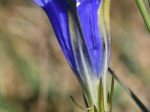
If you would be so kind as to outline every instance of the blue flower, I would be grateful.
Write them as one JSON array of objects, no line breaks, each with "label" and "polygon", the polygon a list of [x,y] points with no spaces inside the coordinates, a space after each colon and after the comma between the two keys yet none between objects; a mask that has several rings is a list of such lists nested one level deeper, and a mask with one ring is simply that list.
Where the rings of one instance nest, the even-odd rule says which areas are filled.
[{"label": "blue flower", "polygon": [[99,83],[101,77],[105,77],[102,79],[105,79],[106,73],[107,72],[110,55],[110,33],[109,28],[110,30],[109,19],[109,6],[110,0],[56,0],[34,0],[35,3],[44,9],[49,18],[53,28],[58,41],[67,60],[72,69],[76,75],[78,80],[81,85],[89,106],[94,105],[98,106],[98,100],[97,102],[98,96],[97,87]]}]

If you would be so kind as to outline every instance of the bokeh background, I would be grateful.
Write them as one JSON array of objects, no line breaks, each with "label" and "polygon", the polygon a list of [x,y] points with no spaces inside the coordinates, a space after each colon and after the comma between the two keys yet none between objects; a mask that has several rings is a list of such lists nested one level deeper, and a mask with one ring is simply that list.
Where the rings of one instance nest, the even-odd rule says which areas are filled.
[{"label": "bokeh background", "polygon": [[[69,97],[71,94],[80,105],[84,106],[83,98],[81,89],[63,54],[59,46],[50,23],[46,15],[41,8],[37,6],[30,0],[0,0],[0,112],[84,112],[75,107]],[[111,22],[112,44],[112,52],[110,65],[118,76],[127,84],[146,106],[150,109],[150,36],[147,30],[134,0],[111,0]],[[116,81],[115,84],[115,89],[113,107],[113,112],[141,112],[141,111],[132,99],[122,88]],[[147,0],[143,0],[147,5],[147,9],[150,14]]]}]

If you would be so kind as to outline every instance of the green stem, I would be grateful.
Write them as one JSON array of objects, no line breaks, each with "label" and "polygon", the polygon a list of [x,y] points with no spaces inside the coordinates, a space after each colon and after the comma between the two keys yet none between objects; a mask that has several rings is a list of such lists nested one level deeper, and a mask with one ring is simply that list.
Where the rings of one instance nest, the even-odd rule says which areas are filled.
[{"label": "green stem", "polygon": [[[103,98],[104,102],[103,100],[104,104],[104,111],[107,111],[107,98],[106,85],[106,75],[104,75],[103,80],[103,85],[102,83],[103,87],[103,90],[102,88],[103,92],[103,96],[104,100]],[[103,112],[103,111],[102,110],[102,112]]]},{"label": "green stem", "polygon": [[146,25],[149,32],[150,34],[150,20],[144,3],[142,0],[136,0],[136,2],[140,11]]}]

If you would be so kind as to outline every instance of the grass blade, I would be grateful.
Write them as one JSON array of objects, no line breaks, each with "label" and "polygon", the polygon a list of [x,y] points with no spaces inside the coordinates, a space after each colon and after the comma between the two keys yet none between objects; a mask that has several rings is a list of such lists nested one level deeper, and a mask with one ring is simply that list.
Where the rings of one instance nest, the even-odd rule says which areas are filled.
[{"label": "grass blade", "polygon": [[112,112],[112,108],[113,100],[114,88],[114,78],[112,76],[111,89],[111,90],[109,98],[109,104],[110,108],[109,106],[110,110],[108,111]]},{"label": "grass blade", "polygon": [[87,107],[83,107],[78,104],[71,95],[70,97],[72,101],[74,105],[75,103],[75,106],[82,110],[89,111],[94,109],[93,106],[88,108]]},{"label": "grass blade", "polygon": [[127,87],[125,83],[117,77],[117,76],[111,68],[109,66],[108,70],[112,75],[119,83],[125,90],[132,98],[140,108],[143,112],[150,112],[148,109],[140,100],[132,91],[129,87]]}]

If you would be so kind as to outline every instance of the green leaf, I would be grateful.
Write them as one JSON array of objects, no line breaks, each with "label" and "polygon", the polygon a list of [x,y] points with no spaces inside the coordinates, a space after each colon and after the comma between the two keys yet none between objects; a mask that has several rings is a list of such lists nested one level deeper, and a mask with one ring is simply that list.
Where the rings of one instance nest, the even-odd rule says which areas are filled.
[{"label": "green leaf", "polygon": [[109,112],[112,112],[112,108],[113,100],[114,88],[114,78],[112,76],[111,86],[111,90],[108,103],[109,103]]},{"label": "green leaf", "polygon": [[[149,32],[150,34],[150,21],[147,10],[146,9],[145,5],[143,1],[144,0],[135,0],[139,9],[139,11],[140,11],[144,21]],[[150,0],[147,1],[150,3]]]},{"label": "green leaf", "polygon": [[100,112],[104,112],[104,94],[103,87],[102,78],[100,79],[99,92],[99,108]]},{"label": "green leaf", "polygon": [[70,97],[72,101],[74,105],[75,103],[75,106],[82,110],[93,112],[95,112],[94,109],[94,107],[93,106],[88,108],[80,106],[74,99],[71,95]]}]

